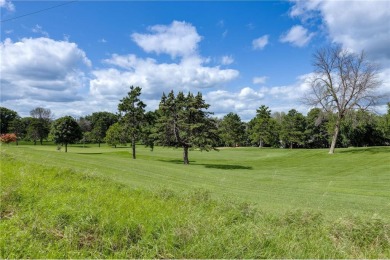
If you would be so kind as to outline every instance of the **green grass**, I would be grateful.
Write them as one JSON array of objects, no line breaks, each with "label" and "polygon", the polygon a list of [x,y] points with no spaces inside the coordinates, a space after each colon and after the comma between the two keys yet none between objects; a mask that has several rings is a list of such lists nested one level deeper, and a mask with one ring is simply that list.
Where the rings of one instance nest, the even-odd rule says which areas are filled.
[{"label": "green grass", "polygon": [[191,165],[187,166],[181,164],[181,151],[159,147],[153,152],[138,146],[138,160],[132,160],[128,148],[89,147],[71,146],[68,153],[58,152],[54,145],[1,146],[0,258],[390,258],[390,167],[389,162],[390,148],[382,147],[337,150],[338,154],[330,155],[324,150],[293,150],[248,148],[222,149],[218,152],[190,152]]},{"label": "green grass", "polygon": [[376,214],[385,217],[390,215],[390,147],[349,149],[338,149],[336,154],[330,156],[326,150],[296,150],[245,148],[222,149],[218,152],[208,152],[190,151],[190,166],[182,165],[182,150],[157,147],[153,152],[143,147],[137,147],[138,155],[136,160],[132,160],[128,148],[111,148],[106,146],[83,148],[79,146],[70,147],[68,153],[57,152],[54,146],[36,146],[2,147],[22,160],[48,165],[65,167],[78,171],[88,171],[131,187],[153,190],[159,186],[177,191],[189,191],[200,188],[210,191],[213,198],[229,198],[235,200],[258,204],[262,209],[278,213],[298,208],[320,210],[330,217],[353,214],[371,216]]}]

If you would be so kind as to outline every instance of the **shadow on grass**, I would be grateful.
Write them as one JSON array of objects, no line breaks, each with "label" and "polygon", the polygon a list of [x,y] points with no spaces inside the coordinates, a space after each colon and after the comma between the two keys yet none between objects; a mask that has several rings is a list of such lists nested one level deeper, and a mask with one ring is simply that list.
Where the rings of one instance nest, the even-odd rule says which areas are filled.
[{"label": "shadow on grass", "polygon": [[337,150],[334,152],[354,154],[368,153],[372,154],[385,153],[390,153],[390,148],[388,147],[367,147],[365,148],[354,148],[338,151]]},{"label": "shadow on grass", "polygon": [[205,168],[219,169],[228,170],[240,170],[238,169],[247,170],[251,170],[254,168],[250,166],[235,165],[221,164],[198,164],[205,166]]},{"label": "shadow on grass", "polygon": [[92,155],[103,154],[101,153],[78,153],[77,154],[88,155]]},{"label": "shadow on grass", "polygon": [[[252,170],[253,168],[254,167],[248,166],[239,165],[225,164],[206,164],[196,163],[196,161],[191,161],[190,159],[190,165],[198,165],[203,166],[206,168],[214,169],[231,170]],[[159,160],[159,161],[172,163],[177,164],[183,164],[183,160],[174,159],[172,160]]]}]

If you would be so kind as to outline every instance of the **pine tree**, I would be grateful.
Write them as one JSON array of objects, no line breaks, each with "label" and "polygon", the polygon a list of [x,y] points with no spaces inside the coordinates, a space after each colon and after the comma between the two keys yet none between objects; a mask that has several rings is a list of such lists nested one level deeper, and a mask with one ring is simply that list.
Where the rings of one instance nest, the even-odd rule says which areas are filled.
[{"label": "pine tree", "polygon": [[183,147],[183,160],[184,164],[189,164],[188,152],[190,148],[196,148],[201,150],[209,151],[215,148],[217,138],[217,128],[214,120],[209,117],[211,113],[206,111],[209,107],[202,98],[202,94],[198,93],[195,97],[191,92],[186,97],[181,91],[175,96],[173,90],[167,96],[163,93],[159,107],[159,117],[156,124],[156,130],[157,140],[161,145],[173,147]]},{"label": "pine tree", "polygon": [[125,113],[122,115],[121,122],[125,128],[127,133],[129,134],[132,145],[132,158],[136,160],[136,143],[142,136],[142,125],[144,121],[144,117],[145,109],[146,105],[141,101],[139,97],[142,89],[139,87],[135,87],[131,86],[127,96],[123,98],[120,102],[118,106],[118,111]]}]

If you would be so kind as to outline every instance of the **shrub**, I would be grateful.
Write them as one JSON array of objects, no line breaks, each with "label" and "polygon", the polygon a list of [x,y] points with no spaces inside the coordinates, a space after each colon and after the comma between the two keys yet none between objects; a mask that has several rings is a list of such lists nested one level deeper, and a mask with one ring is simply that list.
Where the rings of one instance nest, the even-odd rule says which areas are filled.
[{"label": "shrub", "polygon": [[5,134],[1,134],[0,137],[0,141],[1,143],[5,143],[8,144],[12,142],[16,142],[17,140],[17,136],[13,133],[9,133]]}]

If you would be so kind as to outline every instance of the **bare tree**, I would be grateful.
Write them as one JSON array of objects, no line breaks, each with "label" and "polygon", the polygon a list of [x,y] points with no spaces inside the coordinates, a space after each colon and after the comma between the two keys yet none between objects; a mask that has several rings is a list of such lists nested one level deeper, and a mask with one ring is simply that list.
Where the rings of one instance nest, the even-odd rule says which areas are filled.
[{"label": "bare tree", "polygon": [[381,97],[374,91],[380,86],[381,82],[378,78],[378,67],[368,61],[362,51],[360,55],[342,49],[338,46],[332,46],[318,50],[314,55],[313,65],[315,69],[313,76],[310,80],[311,89],[305,99],[305,103],[311,106],[321,106],[326,112],[335,112],[337,116],[329,154],[333,154],[335,149],[337,138],[339,133],[340,125],[348,112],[356,108],[366,109],[374,104]]},{"label": "bare tree", "polygon": [[34,124],[31,125],[32,129],[31,129],[34,133],[35,137],[39,139],[42,146],[43,142],[43,139],[47,138],[50,131],[50,125],[53,117],[52,113],[50,109],[46,109],[41,107],[38,107],[30,111],[31,118],[32,117],[36,119],[34,123]]}]

